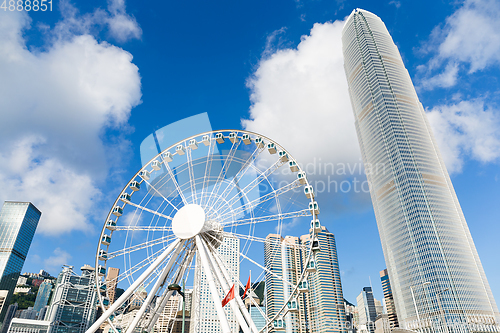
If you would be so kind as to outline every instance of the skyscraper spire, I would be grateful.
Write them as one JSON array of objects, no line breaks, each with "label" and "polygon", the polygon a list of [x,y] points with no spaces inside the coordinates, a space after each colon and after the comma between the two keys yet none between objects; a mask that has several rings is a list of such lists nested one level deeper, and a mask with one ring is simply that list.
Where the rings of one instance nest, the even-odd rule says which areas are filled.
[{"label": "skyscraper spire", "polygon": [[355,119],[356,128],[368,179],[371,184],[371,196],[388,271],[392,286],[399,322],[402,327],[424,332],[466,332],[500,331],[500,316],[455,192],[432,133],[426,116],[398,50],[381,19],[372,13],[356,8],[347,20],[342,35],[345,68]]}]

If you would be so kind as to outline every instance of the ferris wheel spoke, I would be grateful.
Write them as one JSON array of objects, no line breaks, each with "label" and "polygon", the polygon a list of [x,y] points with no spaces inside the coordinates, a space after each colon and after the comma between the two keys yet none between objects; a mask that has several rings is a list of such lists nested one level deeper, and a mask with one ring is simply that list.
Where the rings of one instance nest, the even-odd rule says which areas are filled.
[{"label": "ferris wheel spoke", "polygon": [[216,145],[216,141],[212,138],[210,138],[207,156],[207,162],[206,160],[205,170],[200,200],[200,205],[203,205],[205,190],[209,185],[211,172],[214,156],[214,152]]},{"label": "ferris wheel spoke", "polygon": [[[244,188],[241,191],[242,194],[245,195],[248,193],[265,180],[267,180],[268,175],[269,176],[276,170],[284,164],[284,162],[280,159],[276,161],[276,162],[263,172],[255,179],[251,182]],[[227,201],[230,208],[240,200],[240,196],[241,195],[237,194],[228,200]],[[215,207],[216,211],[221,208],[219,207]]]},{"label": "ferris wheel spoke", "polygon": [[190,149],[186,149],[187,162],[189,178],[190,180],[190,184],[192,196],[193,201],[191,202],[196,203],[197,200],[196,195],[196,184],[194,176],[194,171],[192,163],[192,155],[191,157],[192,150]]},{"label": "ferris wheel spoke", "polygon": [[255,261],[244,254],[240,252],[240,256],[244,257],[246,259],[258,267],[272,275],[280,280],[285,283],[293,287],[295,287],[295,285],[282,277],[273,272],[264,266],[263,266]]},{"label": "ferris wheel spoke", "polygon": [[140,250],[149,247],[163,243],[173,239],[176,235],[168,235],[157,239],[128,247],[113,252],[109,252],[107,255],[107,260],[109,260],[119,256],[121,256]]},{"label": "ferris wheel spoke", "polygon": [[173,220],[173,218],[169,216],[165,215],[161,213],[148,208],[142,206],[138,204],[132,202],[128,200],[123,200],[124,202],[128,204],[144,211],[146,211],[158,216],[161,217],[165,218],[169,220]]},{"label": "ferris wheel spoke", "polygon": [[162,197],[162,199],[175,209],[177,212],[178,210],[178,208],[172,203],[160,192],[156,188],[156,187],[146,180],[144,180],[148,186],[154,190],[158,195]]},{"label": "ferris wheel spoke", "polygon": [[146,231],[150,232],[151,231],[167,232],[172,231],[172,227],[164,226],[116,226],[115,232],[116,231]]},{"label": "ferris wheel spoke", "polygon": [[256,206],[265,202],[276,198],[294,189],[302,186],[298,180],[294,181],[268,193],[254,200],[248,202],[238,207],[233,210],[229,209],[232,207],[227,203],[227,207],[222,211],[218,217],[220,220],[224,220],[226,218],[231,215],[237,216],[245,211],[252,211]]},{"label": "ferris wheel spoke", "polygon": [[161,253],[164,249],[165,248],[160,248],[154,253],[153,253],[137,263],[131,267],[130,267],[120,274],[118,275],[117,279],[117,283],[123,281],[142,269],[150,264],[152,260],[156,259]]},{"label": "ferris wheel spoke", "polygon": [[166,160],[164,158],[164,165],[168,172],[173,183],[176,189],[184,204],[187,205],[188,203],[176,179],[170,166]]},{"label": "ferris wheel spoke", "polygon": [[232,162],[238,146],[239,146],[241,142],[239,139],[238,141],[233,143],[229,152],[226,156],[220,172],[219,173],[217,180],[213,187],[210,195],[208,199],[207,200],[207,205],[212,205],[213,207],[213,201],[216,199],[213,199],[217,194],[223,181],[225,178],[230,165]]},{"label": "ferris wheel spoke", "polygon": [[224,227],[228,226],[230,227],[244,225],[253,224],[272,221],[280,221],[284,219],[297,218],[297,217],[310,216],[312,215],[309,209],[306,209],[298,211],[264,216],[254,217],[245,219],[241,219],[223,224]]},{"label": "ferris wheel spoke", "polygon": [[[248,235],[233,233],[227,233],[228,236],[232,237],[236,237],[242,239],[260,242],[261,243],[269,243],[269,240],[267,240],[264,238]],[[303,250],[307,250],[307,246],[302,245],[288,244],[287,243],[287,247],[299,249]]]},{"label": "ferris wheel spoke", "polygon": [[264,149],[265,148],[256,148],[250,156],[241,167],[227,187],[224,190],[221,194],[216,202],[214,202],[213,206],[217,206],[217,202],[221,200],[225,200],[226,198],[231,192],[235,187],[238,187],[238,190],[241,191],[241,189],[239,189],[238,183],[246,173],[249,168],[250,164],[256,160],[256,159]]}]

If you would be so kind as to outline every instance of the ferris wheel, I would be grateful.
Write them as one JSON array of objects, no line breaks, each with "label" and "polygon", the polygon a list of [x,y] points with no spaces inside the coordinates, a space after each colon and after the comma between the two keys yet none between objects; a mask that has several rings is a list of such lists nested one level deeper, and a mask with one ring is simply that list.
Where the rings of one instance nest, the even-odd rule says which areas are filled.
[{"label": "ferris wheel", "polygon": [[[307,277],[316,269],[314,253],[320,249],[316,235],[322,229],[318,220],[319,208],[313,190],[298,162],[278,143],[259,134],[240,130],[223,130],[203,133],[187,138],[162,151],[139,170],[123,189],[108,214],[100,236],[96,259],[96,275],[99,301],[103,314],[86,332],[93,333],[106,321],[116,332],[131,333],[138,329],[143,332],[152,332],[174,290],[168,286],[186,283],[193,286],[190,312],[192,325],[201,325],[210,306],[222,333],[237,332],[240,327],[244,333],[283,331],[286,325],[295,325],[291,320],[300,312],[298,299],[308,291]],[[246,278],[251,270],[253,281],[270,281],[280,288],[281,296],[265,302],[272,305],[262,311],[253,297],[247,297],[244,303],[238,290],[245,289]],[[133,318],[125,324],[115,321],[119,315],[127,312],[135,301],[136,306]],[[300,258],[301,265],[292,269],[285,264],[289,249]],[[129,286],[117,300],[110,299],[110,285]],[[257,327],[248,310],[252,303],[265,323]],[[295,235],[308,234],[308,242],[287,241],[287,234]],[[236,290],[234,298],[224,308],[221,302],[233,286]],[[121,270],[110,280],[109,269]],[[270,286],[266,286],[266,297],[271,297]]]}]

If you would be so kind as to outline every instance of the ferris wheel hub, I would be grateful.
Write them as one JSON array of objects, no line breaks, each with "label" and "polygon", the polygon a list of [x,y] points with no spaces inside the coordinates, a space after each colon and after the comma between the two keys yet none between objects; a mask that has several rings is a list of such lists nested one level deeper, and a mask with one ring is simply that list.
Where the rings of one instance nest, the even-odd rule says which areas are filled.
[{"label": "ferris wheel hub", "polygon": [[178,238],[183,239],[189,239],[194,237],[200,233],[204,229],[206,218],[204,209],[200,205],[196,204],[189,204],[184,206],[178,210],[173,218],[172,223],[172,231]]}]

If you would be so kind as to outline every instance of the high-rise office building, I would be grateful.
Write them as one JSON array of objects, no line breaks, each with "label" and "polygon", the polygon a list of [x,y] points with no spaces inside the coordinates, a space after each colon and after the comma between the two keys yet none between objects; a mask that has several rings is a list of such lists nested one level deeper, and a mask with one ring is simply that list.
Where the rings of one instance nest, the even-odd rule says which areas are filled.
[{"label": "high-rise office building", "polygon": [[372,287],[364,287],[360,293],[357,297],[357,306],[358,314],[359,328],[360,332],[369,332],[373,333],[375,329],[375,322],[377,315],[375,300],[373,296]]},{"label": "high-rise office building", "polygon": [[[336,332],[346,332],[348,327],[346,317],[344,303],[336,245],[334,234],[328,231],[326,227],[322,226],[320,231],[317,235],[320,251],[315,254],[316,272],[309,275],[308,281],[309,285],[309,291],[306,296],[308,305],[308,311],[307,315],[313,332],[331,333]],[[310,238],[309,234],[300,237],[302,245],[309,246]],[[305,262],[305,256],[302,261]]]},{"label": "high-rise office building", "polygon": [[355,118],[355,124],[368,180],[371,184],[370,191],[390,280],[400,326],[421,331],[433,331],[436,327],[440,332],[455,331],[459,325],[464,332],[500,331],[500,316],[470,233],[449,176],[437,146],[426,116],[398,50],[380,17],[356,8],[348,18],[344,27],[342,37],[345,71]]},{"label": "high-rise office building", "polygon": [[41,213],[34,205],[28,202],[23,202],[5,201],[0,212],[0,290],[7,290],[8,292],[3,303],[4,305],[0,311],[0,321],[3,321],[7,309],[7,305],[9,304],[19,276],[30,247]]},{"label": "high-rise office building", "polygon": [[387,269],[383,269],[385,270],[380,271],[380,275],[384,297],[386,309],[388,317],[390,323],[390,327],[399,327],[396,311],[394,300],[392,292],[391,285]]},{"label": "high-rise office building", "polygon": [[39,315],[41,310],[48,304],[48,302],[52,288],[52,284],[50,280],[45,280],[40,286],[36,297],[34,307],[33,305],[33,309]]},{"label": "high-rise office building", "polygon": [[[209,332],[214,333],[221,332],[220,323],[213,301],[206,276],[202,269],[195,270],[193,298],[191,301],[191,325],[189,329],[189,333],[202,333]],[[239,264],[240,242],[239,238],[225,237],[222,243],[216,250],[225,266],[229,274],[232,279],[231,283],[235,285],[236,290],[238,290],[239,276]],[[231,308],[227,304],[227,318],[232,332],[239,332],[239,326]],[[222,300],[224,293],[222,288],[218,287],[220,299]],[[197,267],[201,267],[201,260],[197,258]]]},{"label": "high-rise office building", "polygon": [[[287,236],[283,238],[279,235],[269,233],[264,244],[264,262],[267,269],[265,276],[266,296],[266,302],[265,306],[268,318],[273,318],[281,309],[286,300],[288,300],[292,291],[292,287],[289,283],[297,285],[302,272],[300,242],[298,237]],[[305,332],[306,319],[306,304],[303,295],[299,295],[297,299],[299,313],[290,312],[284,318],[285,328],[287,333]],[[276,276],[286,278],[287,283]]]},{"label": "high-rise office building", "polygon": [[[309,274],[308,279],[309,292],[298,294],[297,300],[299,312],[284,316],[286,333],[301,332],[335,333],[347,331],[347,327],[343,297],[334,235],[323,226],[321,231],[317,234],[320,251],[315,254],[316,272]],[[265,305],[268,317],[274,317],[291,293],[291,286],[275,276],[285,276],[289,282],[296,285],[304,268],[307,252],[302,249],[308,248],[311,240],[309,235],[304,235],[299,238],[290,236],[283,237],[269,233],[264,244],[265,256],[265,265],[268,270],[265,275],[266,289],[266,300]]]},{"label": "high-rise office building", "polygon": [[16,313],[18,309],[18,303],[13,303],[15,304],[10,304],[7,308],[6,315],[5,313],[4,321],[2,325],[2,327],[0,331],[2,333],[7,333],[12,320],[15,316]]},{"label": "high-rise office building", "polygon": [[65,266],[57,279],[50,305],[44,320],[51,322],[51,333],[83,333],[94,323],[96,315],[97,299],[97,295],[95,281],[94,268],[88,265],[84,265],[81,269],[83,274],[79,277],[73,270],[73,266]]},{"label": "high-rise office building", "polygon": [[118,281],[119,272],[119,268],[108,267],[107,269],[106,278],[106,286],[107,294],[109,298],[109,303],[110,305],[114,303],[116,294],[116,289]]}]

